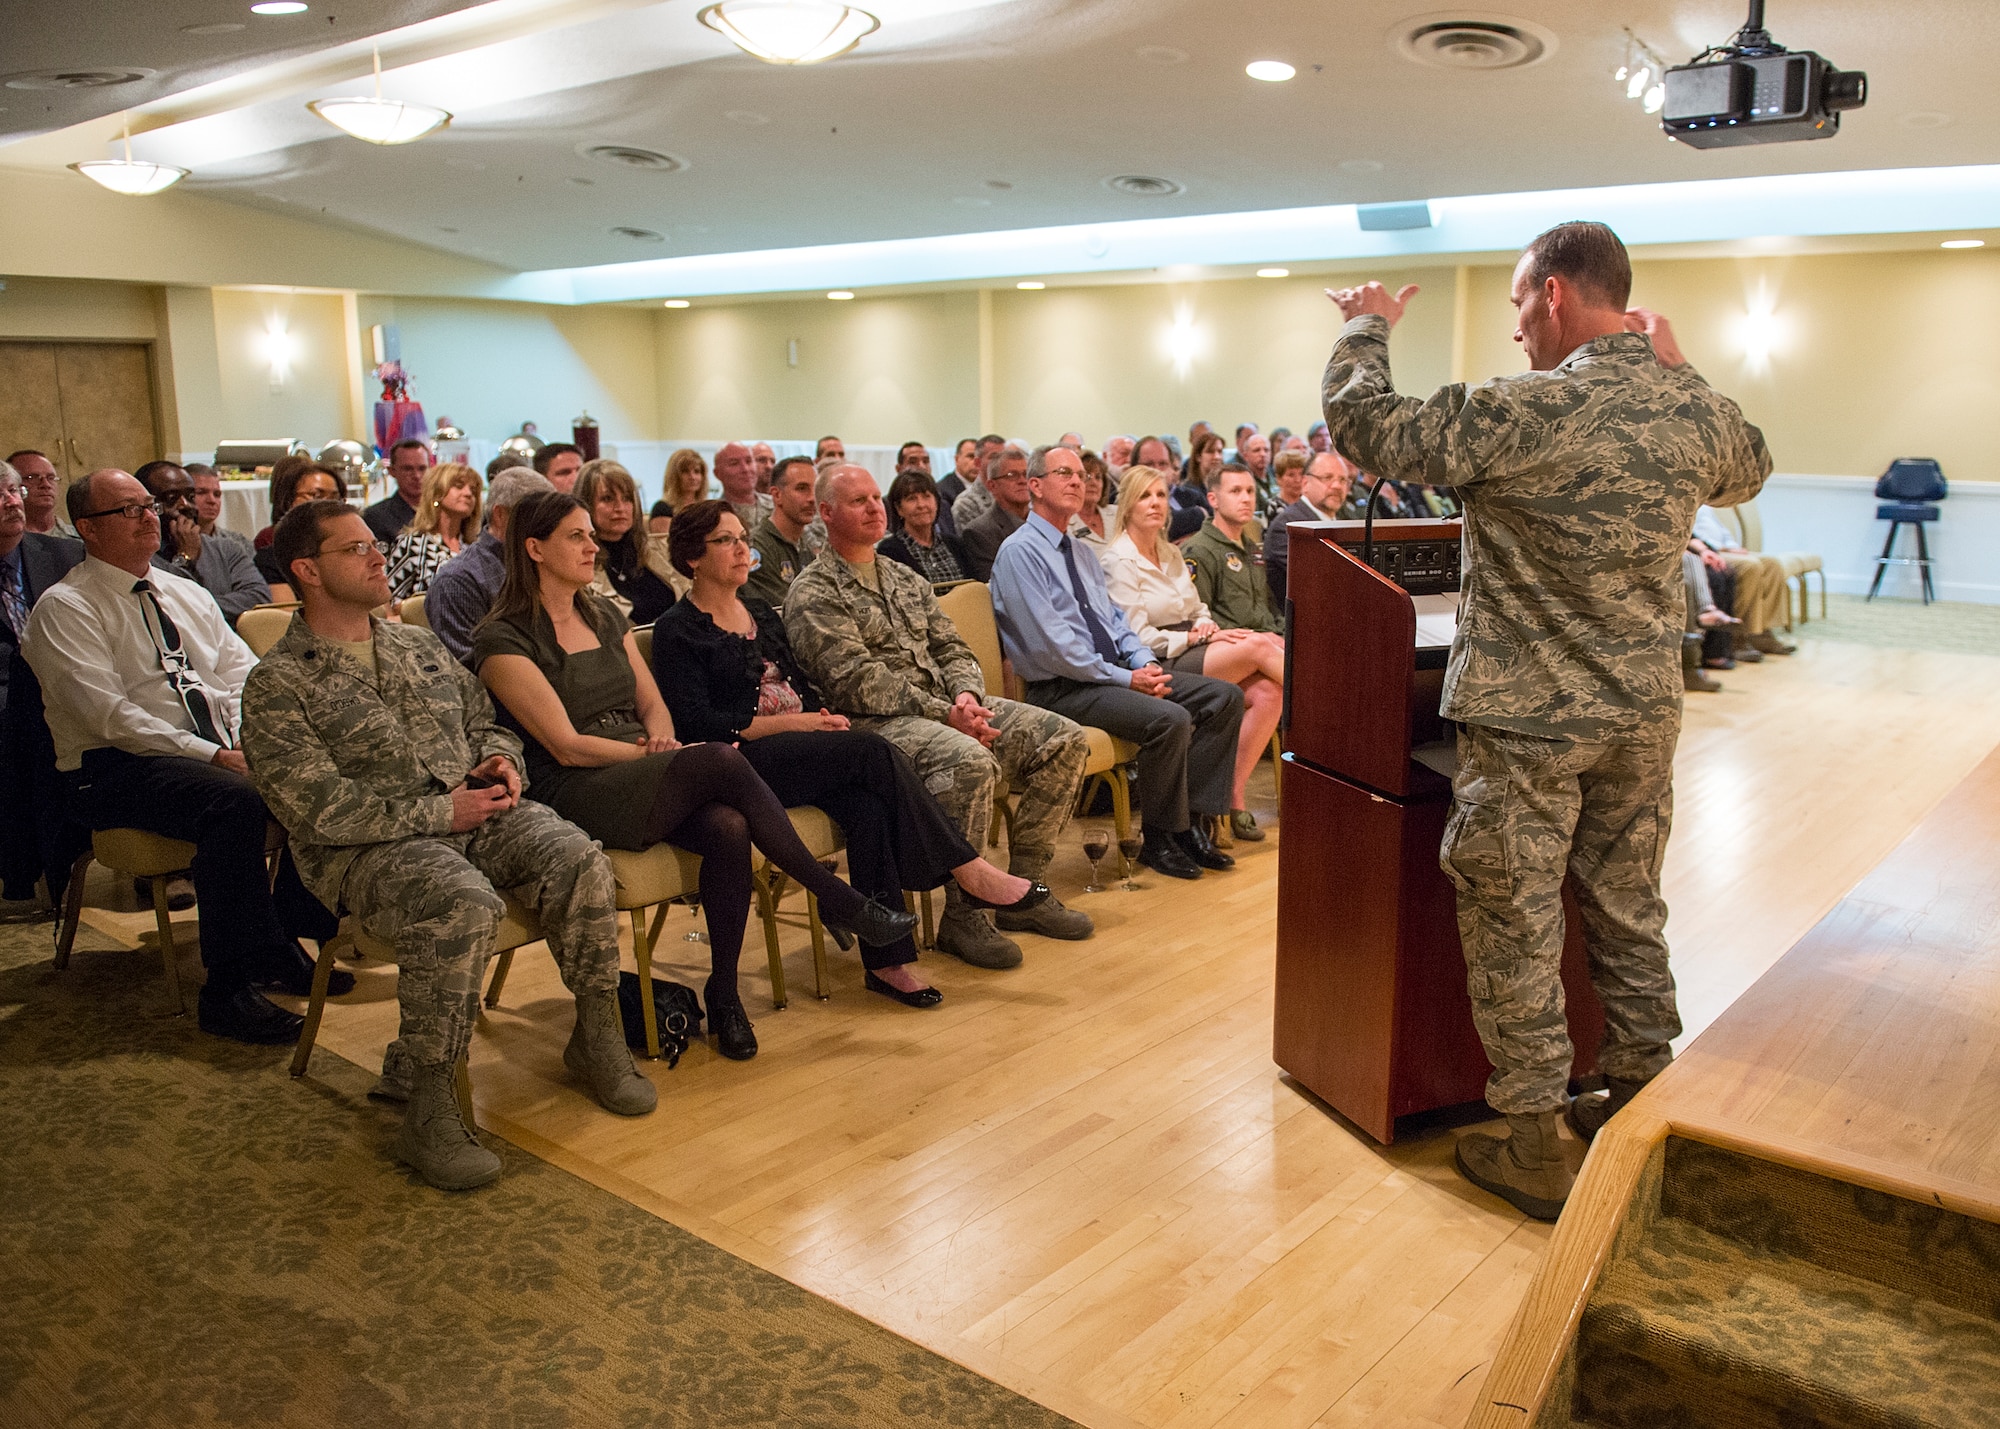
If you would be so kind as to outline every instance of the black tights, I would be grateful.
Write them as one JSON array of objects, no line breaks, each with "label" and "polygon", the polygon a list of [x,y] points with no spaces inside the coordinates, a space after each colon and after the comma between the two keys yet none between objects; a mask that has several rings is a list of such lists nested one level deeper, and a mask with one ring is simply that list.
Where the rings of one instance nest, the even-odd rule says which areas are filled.
[{"label": "black tights", "polygon": [[721,994],[725,1003],[737,1000],[736,979],[751,897],[751,843],[764,852],[776,866],[820,900],[823,910],[838,922],[848,922],[865,901],[862,895],[819,863],[800,840],[782,803],[732,745],[704,742],[677,751],[661,784],[647,823],[647,840],[669,842],[702,858],[698,884],[709,933],[712,970],[708,986],[709,1001]]}]

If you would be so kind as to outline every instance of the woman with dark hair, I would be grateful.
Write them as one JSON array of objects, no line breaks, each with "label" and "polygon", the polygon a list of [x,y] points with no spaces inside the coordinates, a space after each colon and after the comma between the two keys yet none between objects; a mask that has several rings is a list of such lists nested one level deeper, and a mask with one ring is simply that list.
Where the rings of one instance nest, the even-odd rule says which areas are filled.
[{"label": "woman with dark hair", "polygon": [[598,574],[591,590],[619,608],[636,625],[650,625],[685,592],[686,581],[677,579],[666,559],[665,543],[651,539],[647,528],[639,523],[637,486],[627,469],[613,460],[599,459],[586,463],[580,470],[572,492],[591,514],[598,551]]},{"label": "woman with dark hair", "polygon": [[898,474],[886,494],[889,534],[878,544],[877,553],[913,568],[935,585],[969,579],[971,564],[958,539],[937,529],[938,493],[935,482],[924,472],[912,470]]},{"label": "woman with dark hair", "polygon": [[907,939],[916,922],[910,914],[871,901],[821,866],[799,839],[782,804],[735,749],[721,742],[683,746],[622,612],[590,592],[598,555],[588,510],[568,493],[542,491],[515,506],[507,526],[505,579],[494,609],[475,633],[472,666],[524,734],[530,797],[548,805],[610,849],[640,850],[665,841],[701,856],[700,891],[709,930],[712,969],[704,999],[721,1054],[741,1061],[755,1055],[758,1046],[737,989],[737,970],[752,891],[750,853],[752,842],[788,875],[817,896],[828,924],[854,932],[865,945],[888,946]]},{"label": "woman with dark hair", "polygon": [[[654,671],[679,729],[692,738],[739,742],[745,758],[784,803],[817,805],[842,827],[855,886],[879,899],[898,899],[902,889],[926,890],[954,880],[975,905],[1028,911],[1052,897],[1045,885],[1005,873],[980,857],[927,788],[909,759],[877,734],[851,730],[847,718],[830,712],[795,660],[783,625],[769,605],[740,593],[751,571],[740,519],[723,502],[709,501],[678,511],[670,538],[674,566],[693,580],[692,590],[655,626]],[[868,988],[910,1006],[934,1006],[942,997],[911,974],[916,948],[908,942],[863,953]]]},{"label": "woman with dark hair", "polygon": [[1083,506],[1069,521],[1067,533],[1073,540],[1090,548],[1100,558],[1115,534],[1110,528],[1110,520],[1114,513],[1110,500],[1110,481],[1106,464],[1095,451],[1085,450],[1080,457],[1084,470],[1085,492]]},{"label": "woman with dark hair", "polygon": [[255,565],[271,591],[273,603],[286,603],[295,599],[288,573],[280,570],[269,541],[276,522],[295,507],[319,500],[348,500],[344,479],[332,468],[297,458],[285,458],[275,466],[271,484],[272,517],[274,526],[265,528],[255,539]]}]

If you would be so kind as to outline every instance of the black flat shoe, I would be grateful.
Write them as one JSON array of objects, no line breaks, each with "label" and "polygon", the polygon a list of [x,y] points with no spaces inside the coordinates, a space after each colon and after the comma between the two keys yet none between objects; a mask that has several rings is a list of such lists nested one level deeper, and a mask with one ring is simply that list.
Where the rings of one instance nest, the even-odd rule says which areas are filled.
[{"label": "black flat shoe", "polygon": [[1205,828],[1206,818],[1199,818],[1188,830],[1174,834],[1173,839],[1182,852],[1194,863],[1205,869],[1222,870],[1235,866],[1234,858],[1218,849]]},{"label": "black flat shoe", "polygon": [[912,1008],[926,1008],[938,1006],[943,1000],[941,991],[934,987],[928,987],[914,991],[907,991],[891,984],[878,977],[872,970],[865,973],[865,986],[869,991],[881,994]]},{"label": "black flat shoe", "polygon": [[199,1029],[208,1034],[254,1045],[291,1045],[297,1042],[303,1029],[304,1019],[275,1005],[253,988],[246,986],[230,994],[213,995],[206,987],[198,996],[197,1017]]},{"label": "black flat shoe", "polygon": [[960,888],[961,895],[967,903],[977,908],[1016,913],[1025,913],[1047,902],[1053,894],[1045,882],[1032,881],[1028,893],[1008,905],[987,901]]},{"label": "black flat shoe", "polygon": [[851,919],[834,919],[822,905],[822,918],[828,927],[838,930],[844,928],[852,932],[864,943],[872,947],[885,947],[911,935],[917,927],[916,915],[900,909],[893,910],[870,898],[865,901]]},{"label": "black flat shoe", "polygon": [[710,1028],[715,1036],[718,1052],[729,1059],[743,1061],[752,1059],[757,1055],[758,1045],[752,1025],[740,1003],[719,1005],[711,998],[708,1010]]}]

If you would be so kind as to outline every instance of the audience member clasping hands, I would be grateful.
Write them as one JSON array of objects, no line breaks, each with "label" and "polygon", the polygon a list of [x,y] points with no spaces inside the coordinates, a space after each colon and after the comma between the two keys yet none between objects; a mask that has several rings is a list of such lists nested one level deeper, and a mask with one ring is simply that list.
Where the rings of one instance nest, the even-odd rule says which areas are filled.
[{"label": "audience member clasping hands", "polygon": [[947,723],[954,729],[990,747],[998,737],[998,732],[991,723],[989,710],[971,692],[963,692],[956,699],[947,716]]},{"label": "audience member clasping hands", "polygon": [[1159,664],[1149,664],[1132,671],[1131,688],[1137,693],[1165,697],[1172,688],[1172,676]]},{"label": "audience member clasping hands", "polygon": [[[520,777],[510,760],[500,755],[492,755],[468,772],[467,781],[450,791],[453,813],[451,832],[462,833],[477,829],[493,816],[517,806],[521,795]],[[483,781],[478,787],[474,787],[473,780]]]}]

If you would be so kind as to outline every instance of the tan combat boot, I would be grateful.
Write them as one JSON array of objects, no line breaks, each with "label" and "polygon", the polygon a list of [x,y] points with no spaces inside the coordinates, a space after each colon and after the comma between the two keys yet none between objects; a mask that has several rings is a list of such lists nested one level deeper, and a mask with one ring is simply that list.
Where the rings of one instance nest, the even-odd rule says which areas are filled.
[{"label": "tan combat boot", "polygon": [[1573,1132],[1585,1143],[1589,1144],[1600,1129],[1630,1101],[1646,1085],[1646,1081],[1633,1081],[1610,1076],[1607,1094],[1578,1097],[1571,1101],[1565,1111],[1565,1119]]},{"label": "tan combat boot", "polygon": [[1555,1111],[1534,1114],[1508,1114],[1509,1136],[1503,1139],[1479,1133],[1467,1133],[1458,1139],[1455,1152],[1456,1168],[1471,1183],[1510,1202],[1526,1215],[1543,1221],[1557,1220],[1574,1181],[1560,1147]]},{"label": "tan combat boot", "polygon": [[453,1064],[445,1063],[410,1068],[409,1099],[404,1120],[392,1148],[398,1159],[413,1167],[428,1184],[444,1190],[467,1190],[498,1180],[503,1166],[498,1157],[483,1147],[462,1119],[455,1088]]},{"label": "tan combat boot", "polygon": [[585,1081],[600,1104],[618,1115],[633,1116],[649,1113],[657,1107],[657,1090],[649,1079],[638,1072],[625,1039],[615,988],[580,995],[576,1001],[576,1022],[564,1053],[564,1065]]}]

